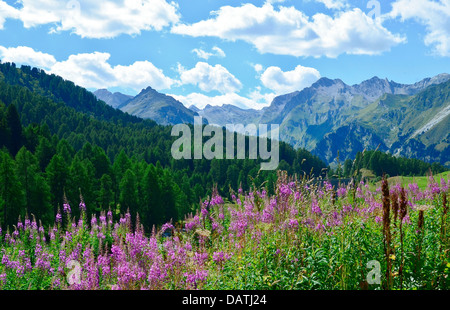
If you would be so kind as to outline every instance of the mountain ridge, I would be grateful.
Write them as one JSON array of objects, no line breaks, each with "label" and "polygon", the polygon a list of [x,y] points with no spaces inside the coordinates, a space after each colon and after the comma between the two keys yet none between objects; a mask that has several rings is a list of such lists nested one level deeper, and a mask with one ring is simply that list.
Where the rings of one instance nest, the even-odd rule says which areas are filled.
[{"label": "mountain ridge", "polygon": [[[344,147],[333,146],[344,141],[340,138],[343,131],[351,135],[347,128],[359,128],[353,139],[365,139],[365,143],[359,144],[353,141],[352,145],[376,148],[380,143],[369,143],[369,140],[382,142],[379,149],[399,153],[406,156],[421,153],[420,158],[438,159],[442,164],[448,161],[439,159],[441,155],[425,156],[423,152],[409,148],[399,150],[392,148],[396,142],[406,142],[407,133],[388,126],[391,118],[400,118],[406,115],[404,111],[400,115],[397,109],[410,110],[406,102],[435,84],[440,85],[450,80],[450,74],[443,73],[433,77],[425,78],[413,84],[402,84],[375,76],[358,84],[348,85],[340,79],[321,78],[310,86],[302,90],[275,97],[270,106],[252,112],[262,116],[254,120],[255,123],[280,124],[280,139],[292,145],[296,148],[304,148],[316,154],[328,163],[332,163],[336,158],[338,152],[330,153],[324,145],[334,148],[345,158],[350,158],[362,149],[346,151]],[[382,115],[386,120],[383,124],[391,129],[384,133],[381,123],[383,119],[375,120],[370,115],[381,109],[387,113]],[[217,112],[210,108],[198,111],[207,119]],[[426,120],[430,123],[439,111],[432,109]],[[440,112],[439,123],[445,122],[447,114]],[[411,112],[416,118],[408,120],[410,124],[416,124],[418,116]],[[235,116],[235,121],[241,123],[247,118]],[[445,150],[445,145],[438,141],[433,142],[441,145],[438,147]],[[440,137],[445,140],[442,136],[447,130],[442,127]],[[427,148],[430,144],[421,145],[416,142],[417,146]],[[425,120],[418,123],[425,126]],[[333,143],[330,140],[337,139]],[[341,131],[337,132],[340,127]]]},{"label": "mountain ridge", "polygon": [[[179,101],[172,97],[158,92],[150,86],[146,88],[141,90],[139,94],[134,97],[117,92],[113,94],[106,90],[98,90],[93,93],[97,96],[97,98],[114,107],[132,115],[146,119],[151,119],[162,125],[172,125],[182,123],[194,123],[194,116],[198,116],[198,113],[187,108]],[[122,100],[126,98],[129,100]]]},{"label": "mountain ridge", "polygon": [[[426,160],[437,160],[444,164],[450,164],[443,153],[449,145],[446,141],[446,134],[449,130],[445,125],[449,116],[448,102],[438,96],[430,106],[422,106],[421,102],[427,102],[428,98],[420,94],[432,86],[444,84],[450,80],[450,74],[442,73],[435,76],[426,78],[411,84],[402,84],[388,79],[375,76],[358,84],[348,85],[340,79],[321,78],[305,89],[274,97],[270,105],[259,110],[253,109],[244,109],[228,104],[217,106],[206,105],[203,109],[193,106],[188,108],[174,98],[157,92],[150,87],[145,89],[137,96],[121,105],[120,109],[133,115],[152,119],[161,124],[167,124],[177,122],[192,122],[193,116],[197,115],[202,116],[205,122],[222,126],[229,124],[280,124],[280,139],[297,148],[303,148],[314,153],[327,163],[333,163],[339,151],[340,159],[352,158],[358,151],[374,148],[408,157],[413,156]],[[431,137],[435,127],[440,129],[435,137]],[[429,92],[427,96],[437,97]]]}]

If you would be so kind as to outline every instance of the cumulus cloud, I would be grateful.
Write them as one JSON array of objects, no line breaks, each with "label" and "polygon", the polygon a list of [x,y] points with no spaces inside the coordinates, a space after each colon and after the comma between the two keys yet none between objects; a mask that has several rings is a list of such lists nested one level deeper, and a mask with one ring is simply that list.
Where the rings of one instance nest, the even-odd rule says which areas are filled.
[{"label": "cumulus cloud", "polygon": [[323,4],[329,9],[342,9],[348,7],[348,4],[346,0],[314,0]]},{"label": "cumulus cloud", "polygon": [[180,79],[182,84],[188,84],[197,85],[202,90],[206,92],[217,91],[223,94],[232,93],[240,90],[242,86],[241,82],[224,67],[218,64],[214,66],[212,66],[204,62],[198,62],[194,68],[187,70],[185,69],[180,72]]},{"label": "cumulus cloud", "polygon": [[163,74],[163,70],[156,68],[150,61],[138,61],[128,66],[117,65],[112,67],[108,62],[111,54],[105,53],[93,52],[95,53],[84,53],[70,56],[66,61],[58,62],[51,68],[51,72],[73,81],[77,84],[81,86],[93,88],[124,87],[133,89],[138,91],[149,86],[151,86],[157,90],[168,89],[176,82]]},{"label": "cumulus cloud", "polygon": [[319,56],[336,57],[341,54],[359,54],[372,55],[381,53],[400,43],[406,42],[404,38],[394,34],[382,26],[381,21],[372,19],[358,8],[343,12],[339,12],[332,16],[318,13],[310,17],[293,7],[286,7],[280,6],[277,11],[270,3],[265,3],[261,8],[249,3],[239,7],[223,6],[209,19],[192,24],[178,24],[172,27],[171,32],[195,37],[208,36],[217,37],[231,41],[242,40],[254,45],[260,53],[268,53],[284,55],[321,57]]},{"label": "cumulus cloud", "polygon": [[136,35],[145,30],[159,30],[179,21],[178,6],[173,2],[168,3],[164,0],[126,0],[122,1],[110,0],[102,1],[80,0],[61,1],[57,0],[20,0],[21,7],[17,9],[0,0],[0,29],[6,18],[14,18],[22,21],[25,28],[29,28],[47,24],[52,25],[51,32],[70,31],[82,37],[93,38],[112,38],[121,34]]},{"label": "cumulus cloud", "polygon": [[164,75],[163,71],[155,66],[149,61],[137,61],[128,66],[119,65],[113,66],[108,62],[111,54],[98,52],[90,53],[83,53],[69,56],[67,60],[61,61],[57,61],[52,55],[36,51],[29,47],[20,46],[15,48],[6,48],[0,45],[0,57],[3,62],[15,62],[19,64],[26,64],[42,68],[51,73],[59,75],[83,87],[90,88],[99,88],[122,87],[133,89],[137,91],[150,86],[158,90],[169,89],[176,81]]},{"label": "cumulus cloud", "polygon": [[53,55],[48,54],[37,51],[34,51],[31,47],[22,46],[7,48],[0,46],[0,59],[4,62],[16,62],[22,64],[26,64],[36,66],[47,70],[51,68],[57,62]]},{"label": "cumulus cloud", "polygon": [[309,87],[321,77],[319,71],[313,68],[305,67],[298,65],[294,70],[290,71],[283,72],[279,67],[273,66],[266,69],[260,78],[263,85],[272,90],[277,94],[284,94],[296,91],[299,91],[306,87]]},{"label": "cumulus cloud", "polygon": [[273,100],[276,96],[276,94],[272,92],[266,93],[262,93],[261,87],[257,86],[248,96],[249,98],[255,104],[251,105],[254,109],[259,109],[270,105]]},{"label": "cumulus cloud", "polygon": [[424,42],[427,46],[432,46],[435,53],[441,56],[450,56],[450,1],[446,0],[439,0],[435,1],[427,0],[396,0],[392,5],[392,11],[385,17],[392,18],[399,18],[403,21],[410,19],[414,20],[426,27],[427,34],[425,35]]},{"label": "cumulus cloud", "polygon": [[4,24],[7,18],[18,18],[19,14],[19,11],[13,7],[8,5],[8,4],[3,1],[0,1],[0,29],[1,31],[4,27]]},{"label": "cumulus cloud", "polygon": [[216,46],[215,46],[212,48],[212,52],[207,52],[201,49],[194,49],[191,51],[197,55],[197,57],[198,57],[206,60],[213,56],[223,58],[227,55],[225,53],[223,50]]}]

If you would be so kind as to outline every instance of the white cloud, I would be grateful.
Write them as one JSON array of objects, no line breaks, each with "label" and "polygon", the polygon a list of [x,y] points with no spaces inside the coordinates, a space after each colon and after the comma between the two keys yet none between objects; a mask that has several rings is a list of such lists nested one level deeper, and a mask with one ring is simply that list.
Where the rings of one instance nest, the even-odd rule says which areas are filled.
[{"label": "white cloud", "polygon": [[159,30],[179,21],[179,17],[177,4],[173,2],[169,3],[164,0],[126,0],[122,1],[112,0],[101,1],[79,0],[62,1],[56,0],[20,0],[20,9],[15,9],[4,2],[0,1],[0,27],[6,18],[20,19],[26,28],[49,24],[54,25],[50,32],[70,31],[82,37],[93,38],[112,38],[121,34],[136,35],[145,30]]},{"label": "white cloud", "polygon": [[404,38],[393,34],[382,26],[381,22],[370,18],[358,8],[349,11],[336,13],[333,17],[320,13],[309,17],[302,12],[293,7],[286,7],[280,6],[277,11],[270,3],[266,3],[261,7],[257,7],[252,4],[245,4],[239,7],[224,6],[214,13],[214,17],[190,25],[186,24],[178,24],[172,27],[171,32],[179,34],[197,37],[204,36],[211,36],[233,41],[242,40],[254,45],[260,53],[268,53],[285,55],[318,57],[322,56],[335,57],[341,54],[361,54],[372,55],[381,53],[400,43],[406,42]]},{"label": "white cloud", "polygon": [[3,1],[0,1],[0,29],[1,31],[4,27],[4,24],[7,18],[18,18],[19,14],[19,11],[13,7],[8,5],[8,4]]},{"label": "white cloud", "polygon": [[253,66],[254,70],[258,73],[262,72],[264,69],[262,65],[260,64],[254,64]]},{"label": "white cloud", "polygon": [[329,9],[340,9],[347,8],[348,6],[348,4],[346,0],[316,0],[314,1],[319,2],[323,4]]},{"label": "white cloud", "polygon": [[283,72],[279,67],[273,66],[266,69],[260,78],[263,85],[272,90],[278,95],[302,90],[303,88],[311,86],[315,82],[321,77],[319,71],[313,68],[305,67],[298,65],[294,70],[290,71]]},{"label": "white cloud", "polygon": [[56,62],[56,60],[53,55],[34,51],[31,47],[22,46],[7,48],[0,46],[0,59],[4,62],[16,62],[21,64],[25,64],[35,66],[42,68],[46,70],[50,69]]},{"label": "white cloud", "polygon": [[251,91],[248,97],[256,104],[252,105],[254,108],[259,109],[266,106],[269,106],[273,100],[276,96],[276,94],[272,92],[270,93],[264,93],[264,95],[261,91],[261,86],[260,88],[259,86],[254,89],[256,90]]},{"label": "white cloud", "polygon": [[241,82],[224,67],[218,64],[214,66],[212,66],[204,62],[198,62],[195,67],[189,70],[184,70],[180,72],[181,84],[188,84],[197,85],[202,90],[206,92],[214,91],[218,91],[223,94],[237,92],[242,86]]},{"label": "white cloud", "polygon": [[408,19],[412,19],[426,26],[427,33],[423,42],[428,46],[433,46],[435,54],[442,56],[450,56],[450,1],[446,0],[439,0],[435,1],[427,0],[397,0],[392,5],[392,11],[386,15],[387,17],[394,18],[400,17],[403,22]]},{"label": "white cloud", "polygon": [[126,66],[118,65],[113,68],[116,73],[117,81],[117,86],[126,85],[131,88],[137,88],[141,89],[145,88],[149,86],[157,90],[168,89],[176,83],[174,80],[164,75],[163,70],[158,68],[148,61],[135,61],[132,65]]},{"label": "white cloud", "polygon": [[215,45],[212,49],[213,52],[207,52],[201,49],[194,49],[191,51],[197,55],[197,57],[198,57],[206,60],[213,56],[224,58],[226,55],[224,51],[218,47],[216,46]]},{"label": "white cloud", "polygon": [[215,45],[212,49],[212,50],[216,52],[215,53],[214,55],[218,57],[224,58],[226,55],[224,51],[218,47],[216,46]]},{"label": "white cloud", "polygon": [[93,52],[95,53],[83,53],[69,56],[67,60],[58,62],[52,55],[36,51],[29,47],[20,46],[16,48],[6,48],[0,45],[0,57],[3,62],[14,62],[20,64],[26,64],[42,68],[51,73],[59,75],[83,87],[90,88],[103,88],[120,87],[133,89],[137,91],[150,86],[157,90],[168,89],[177,82],[164,75],[163,71],[155,66],[149,61],[137,61],[130,65],[126,66],[120,65],[112,66],[108,61],[110,57],[110,53]]},{"label": "white cloud", "polygon": [[175,81],[164,75],[161,69],[156,68],[150,61],[138,61],[128,66],[117,65],[112,67],[108,62],[111,54],[95,52],[89,54],[87,53],[72,55],[65,61],[56,63],[51,69],[51,72],[73,81],[77,84],[84,87],[95,88],[122,87],[134,89],[138,91],[149,86],[158,90],[171,88]]}]

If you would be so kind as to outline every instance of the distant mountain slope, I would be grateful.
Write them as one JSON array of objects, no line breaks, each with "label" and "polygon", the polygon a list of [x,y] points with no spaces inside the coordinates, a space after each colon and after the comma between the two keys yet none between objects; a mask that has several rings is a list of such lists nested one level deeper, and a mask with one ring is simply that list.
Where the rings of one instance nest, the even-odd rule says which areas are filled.
[{"label": "distant mountain slope", "polygon": [[109,105],[115,108],[118,108],[125,103],[133,99],[133,96],[123,94],[119,92],[112,93],[106,89],[100,89],[96,91],[95,90],[94,94],[97,98],[103,101]]},{"label": "distant mountain slope", "polygon": [[[377,147],[383,151],[388,151],[393,154],[421,159],[430,162],[437,161],[447,165],[450,165],[450,80],[441,84],[431,86],[413,96],[385,94],[373,103],[349,116],[343,125],[325,135],[312,152],[328,162],[333,161],[337,156],[338,150],[341,159],[350,158],[355,154],[350,141],[364,141],[364,148],[373,149]],[[344,138],[342,131],[352,124],[357,124],[365,131],[348,131]]]},{"label": "distant mountain slope", "polygon": [[118,93],[112,93],[104,89],[95,91],[94,94],[100,99],[104,101],[111,106],[119,109],[132,115],[145,119],[151,119],[162,125],[166,125],[184,123],[194,123],[194,116],[198,116],[198,113],[187,108],[183,104],[172,97],[158,92],[150,87],[145,88],[138,95],[134,97]]},{"label": "distant mountain slope", "polygon": [[[450,80],[450,74],[443,73],[431,78],[426,78],[414,84],[402,84],[375,77],[354,85],[348,85],[338,78],[334,80],[324,77],[305,89],[274,98],[271,105],[260,110],[245,110],[223,106],[209,106],[197,112],[211,122],[224,126],[228,122],[248,124],[249,123],[280,124],[280,139],[298,148],[304,148],[313,152],[329,163],[335,160],[339,151],[340,159],[351,158],[359,151],[378,147],[382,150],[394,152],[406,156],[414,156],[426,160],[436,160],[446,164],[443,151],[448,145],[446,138],[449,132],[448,125],[449,110],[448,101],[444,84]],[[438,95],[427,89],[441,84],[435,91],[444,93]]]},{"label": "distant mountain slope", "polygon": [[221,106],[214,106],[208,105],[202,110],[197,109],[197,113],[208,120],[208,123],[215,124],[223,126],[227,124],[241,124],[246,125],[250,123],[254,123],[258,122],[262,112],[261,110],[249,109],[242,109],[236,106],[228,104],[225,104]]},{"label": "distant mountain slope", "polygon": [[[450,75],[442,74],[436,77],[427,79],[411,85],[400,84],[375,77],[356,85],[350,86],[338,79],[334,80],[322,78],[312,85],[293,96],[287,95],[290,99],[285,104],[283,109],[276,115],[265,113],[261,121],[265,123],[280,122],[281,139],[290,143],[297,147],[304,147],[310,150],[314,149],[324,133],[332,132],[344,124],[348,124],[348,119],[358,111],[365,108],[385,94],[400,95],[414,95],[432,85],[450,79]],[[279,101],[285,98],[275,98]]]}]

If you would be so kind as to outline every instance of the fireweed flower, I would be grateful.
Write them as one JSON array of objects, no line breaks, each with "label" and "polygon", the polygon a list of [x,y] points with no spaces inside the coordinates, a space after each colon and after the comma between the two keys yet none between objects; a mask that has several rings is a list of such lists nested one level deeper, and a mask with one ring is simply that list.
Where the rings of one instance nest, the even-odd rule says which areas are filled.
[{"label": "fireweed flower", "polygon": [[197,215],[190,219],[185,223],[185,228],[187,232],[191,231],[200,226],[200,219]]},{"label": "fireweed flower", "polygon": [[311,211],[316,214],[321,215],[322,213],[322,211],[318,204],[318,201],[315,199],[313,199],[311,207]]},{"label": "fireweed flower", "polygon": [[298,229],[299,225],[298,220],[296,219],[290,219],[289,222],[289,228],[294,229],[294,230]]},{"label": "fireweed flower", "polygon": [[262,190],[259,196],[260,198],[264,199],[267,195],[267,194],[266,190]]},{"label": "fireweed flower", "polygon": [[291,189],[288,185],[284,184],[283,184],[279,187],[279,191],[282,196],[286,197],[292,194],[292,190]]},{"label": "fireweed flower", "polygon": [[224,252],[222,251],[218,252],[214,252],[213,255],[213,261],[217,263],[221,263],[221,262],[225,261]]},{"label": "fireweed flower", "polygon": [[102,225],[106,225],[106,217],[103,213],[102,215],[100,215],[99,219]]},{"label": "fireweed flower", "polygon": [[408,213],[403,219],[402,222],[403,224],[407,223],[405,224],[411,224],[411,221]]},{"label": "fireweed flower", "polygon": [[441,190],[444,194],[445,193],[449,190],[450,186],[450,181],[449,179],[447,183],[444,178],[441,178]]},{"label": "fireweed flower", "polygon": [[197,263],[198,265],[202,266],[207,261],[208,257],[208,253],[201,253],[195,252],[194,255],[194,259]]},{"label": "fireweed flower", "polygon": [[69,204],[68,203],[64,203],[63,205],[63,209],[65,213],[71,213],[71,208]]},{"label": "fireweed flower", "polygon": [[8,265],[9,261],[9,259],[8,255],[4,254],[2,258],[2,265]]},{"label": "fireweed flower", "polygon": [[188,273],[184,273],[184,275],[186,278],[186,283],[194,286],[196,288],[200,281],[201,282],[205,281],[208,275],[208,271],[206,270],[196,270],[195,273],[192,274]]},{"label": "fireweed flower", "polygon": [[316,231],[321,231],[321,230],[325,231],[325,227],[322,223],[318,223],[315,228]]},{"label": "fireweed flower", "polygon": [[338,197],[344,197],[347,193],[347,188],[343,187],[339,187],[341,188],[338,188],[337,193]]},{"label": "fireweed flower", "polygon": [[22,277],[24,275],[25,271],[25,266],[21,265],[18,265],[16,269],[16,274],[18,277]]},{"label": "fireweed flower", "polygon": [[213,197],[210,202],[210,206],[212,206],[219,205],[224,203],[223,198],[220,196],[217,195]]},{"label": "fireweed flower", "polygon": [[206,208],[202,208],[201,211],[201,213],[204,218],[208,216],[209,214],[208,210]]},{"label": "fireweed flower", "polygon": [[356,197],[359,198],[364,198],[364,194],[361,187],[359,185],[356,190]]},{"label": "fireweed flower", "polygon": [[79,209],[82,211],[86,211],[86,206],[84,202],[82,200],[79,205]]},{"label": "fireweed flower", "polygon": [[344,213],[349,212],[351,212],[353,209],[351,205],[344,205],[343,207],[343,211]]}]

